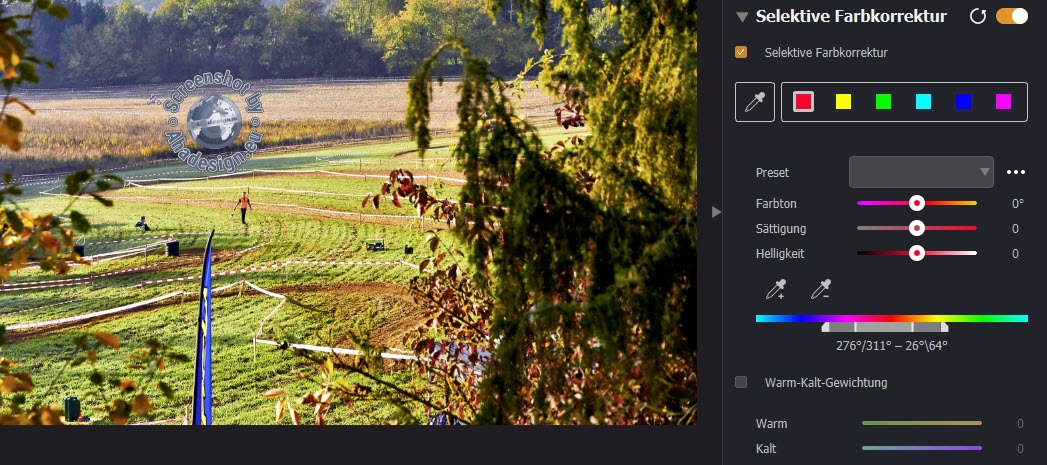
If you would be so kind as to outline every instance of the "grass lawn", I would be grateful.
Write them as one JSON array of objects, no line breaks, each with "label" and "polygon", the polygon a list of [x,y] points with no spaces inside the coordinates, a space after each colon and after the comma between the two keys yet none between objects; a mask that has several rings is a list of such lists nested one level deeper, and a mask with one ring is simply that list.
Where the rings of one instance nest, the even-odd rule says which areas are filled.
[{"label": "grass lawn", "polygon": [[[432,160],[450,156],[452,138],[435,139],[427,161],[418,161],[414,141],[400,140],[296,152],[277,152],[253,157],[242,169],[302,170],[319,169],[377,175],[367,180],[320,174],[272,174],[169,183],[121,189],[110,193],[117,204],[109,209],[89,200],[78,200],[76,208],[87,215],[95,228],[85,237],[88,243],[174,233],[216,231],[214,246],[216,255],[259,247],[214,261],[215,272],[282,263],[288,260],[408,261],[414,264],[432,256],[423,244],[427,229],[436,229],[446,244],[454,240],[445,229],[428,220],[422,229],[409,202],[396,209],[387,198],[378,210],[361,206],[361,195],[379,191],[385,171],[402,166],[415,172],[417,181],[425,183],[424,175],[461,177],[449,163]],[[403,349],[402,338],[421,324],[421,315],[408,290],[408,283],[418,272],[411,267],[294,265],[213,279],[215,288],[244,279],[290,298],[266,327],[266,338],[284,341],[351,348],[349,334],[366,334],[374,345]],[[60,404],[70,394],[80,398],[88,415],[99,402],[87,377],[92,368],[88,364],[62,370],[76,355],[71,338],[99,330],[120,336],[122,349],[100,351],[97,367],[107,378],[132,375],[123,356],[153,337],[190,356],[195,352],[196,296],[190,296],[72,326],[10,332],[0,355],[14,360],[34,376],[36,388],[28,399]],[[279,301],[249,289],[241,296],[235,288],[216,295],[213,327],[215,419],[218,424],[274,424],[274,402],[261,397],[267,390],[280,387],[297,396],[316,389],[320,373],[317,365],[273,346],[252,346],[252,334]],[[180,290],[197,293],[200,281],[139,285],[143,281],[199,275],[201,262],[181,262],[158,251],[74,268],[65,277],[28,269],[17,272],[7,283],[38,281],[86,276],[148,265],[156,268],[94,280],[90,284],[49,289],[0,293],[0,322],[10,325],[74,316],[130,304]],[[193,367],[191,362],[169,364],[163,379],[176,389],[176,399],[168,400],[151,391],[156,419],[179,418],[190,401]],[[384,402],[371,400],[340,407],[326,418],[333,424],[372,424],[394,422],[396,408]],[[187,166],[172,163],[117,172],[124,179],[191,178],[203,175]],[[61,183],[28,186],[21,206],[35,212],[62,211],[68,198],[34,195]],[[383,378],[403,388],[420,388],[426,383],[415,371],[391,364],[384,369]],[[206,235],[178,235],[182,259],[203,255]],[[249,227],[240,225],[238,212],[229,218],[240,190],[250,187],[254,210],[248,213]],[[369,214],[404,215],[404,220],[360,221],[359,217],[318,213],[300,207]],[[86,255],[112,252],[160,240],[152,239],[139,242],[87,245]],[[549,145],[585,131],[540,130],[543,143]],[[457,198],[459,187],[451,182],[438,187],[432,180],[430,193],[441,198]],[[366,252],[365,239],[384,238],[387,251]],[[132,227],[143,214],[153,229],[147,234]],[[316,191],[324,194],[278,192],[259,188]],[[417,252],[405,256],[402,246],[411,244]],[[350,377],[348,381],[374,386],[367,380]]]}]

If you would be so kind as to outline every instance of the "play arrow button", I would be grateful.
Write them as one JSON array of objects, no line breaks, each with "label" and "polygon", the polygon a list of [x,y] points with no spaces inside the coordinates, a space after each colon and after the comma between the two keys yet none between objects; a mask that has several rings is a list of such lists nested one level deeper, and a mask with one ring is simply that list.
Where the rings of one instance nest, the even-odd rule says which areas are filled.
[{"label": "play arrow button", "polygon": [[723,212],[715,207],[712,207],[712,218],[714,218],[721,214]]},{"label": "play arrow button", "polygon": [[744,23],[749,13],[747,12],[742,11],[740,12],[736,12],[737,15],[742,23]]},{"label": "play arrow button", "polygon": [[980,169],[983,174],[987,176],[989,171],[990,171],[990,168],[980,168]]}]

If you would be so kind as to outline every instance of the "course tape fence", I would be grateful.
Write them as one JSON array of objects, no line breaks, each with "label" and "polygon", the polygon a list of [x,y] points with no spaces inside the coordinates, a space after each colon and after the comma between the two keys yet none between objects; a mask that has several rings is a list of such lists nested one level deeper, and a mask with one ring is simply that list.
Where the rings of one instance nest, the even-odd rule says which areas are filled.
[{"label": "course tape fence", "polygon": [[[184,290],[180,290],[149,299],[105,310],[62,318],[44,321],[19,324],[6,326],[6,330],[22,330],[77,322],[128,311],[143,307],[187,294],[191,293]],[[213,290],[212,292],[216,292],[233,287],[240,283],[234,283]]]},{"label": "course tape fence", "polygon": [[80,299],[72,299],[70,300],[64,301],[37,307],[22,310],[11,312],[4,313],[0,313],[0,316],[7,316],[16,315],[29,312],[34,311],[55,307],[79,301]]},{"label": "course tape fence", "polygon": [[89,242],[84,245],[95,245],[114,244],[119,243],[139,241],[151,239],[156,239],[168,237],[199,235],[206,235],[211,234],[208,232],[172,232],[158,235],[124,239],[90,242]]},{"label": "course tape fence", "polygon": [[[241,286],[241,295],[244,286],[248,286],[263,294],[280,300],[279,304],[261,321],[258,331],[252,337],[253,347],[259,344],[281,347],[288,347],[300,350],[316,351],[344,355],[357,356],[362,353],[358,350],[354,349],[330,347],[292,343],[284,343],[260,338],[266,324],[287,301],[286,296],[264,289],[246,280],[240,281],[216,288],[212,290],[212,295],[237,286]],[[105,310],[67,317],[37,322],[26,323],[7,326],[8,330],[16,331],[78,322],[129,311],[165,301],[174,298],[197,293],[183,290],[178,290],[167,294]],[[416,356],[397,353],[385,352],[379,354],[384,359],[415,360]],[[318,261],[298,261],[304,263],[310,263]]]},{"label": "course tape fence", "polygon": [[93,242],[89,242],[84,245],[96,245],[115,244],[120,243],[141,241],[145,240],[154,239],[174,237],[174,234],[163,234],[161,235],[147,236],[135,238],[115,240]]},{"label": "course tape fence", "polygon": [[[327,265],[331,266],[344,265],[362,265],[366,266],[379,265],[383,266],[398,265],[417,266],[404,261],[340,261],[318,260],[287,260],[287,261],[266,265],[212,273],[212,277],[226,276],[253,272],[274,269],[291,265]],[[143,286],[148,285],[198,280],[202,278],[202,275],[142,281],[140,284]]]},{"label": "course tape fence", "polygon": [[[234,173],[190,178],[163,178],[125,179],[125,186],[133,184],[137,187],[147,187],[141,184],[148,183],[161,184],[159,183],[205,181],[258,174],[324,174],[334,176],[382,180],[388,179],[388,175],[373,174],[346,173],[327,170],[251,170]],[[417,175],[414,179],[426,178],[426,182],[430,182],[434,179],[446,182],[465,184],[467,180],[434,175]],[[238,188],[240,186],[230,186],[226,187],[209,187],[191,188],[197,190]]]},{"label": "course tape fence", "polygon": [[81,321],[131,310],[166,300],[171,298],[180,296],[186,292],[181,290],[147,300],[106,310],[68,317],[38,322],[19,324],[7,326],[7,330],[21,330]]},{"label": "course tape fence", "polygon": [[[151,249],[165,247],[168,243],[175,242],[174,238],[151,243],[118,250],[110,252],[100,253],[85,257],[85,259],[94,263],[99,263],[113,259],[120,258],[145,252]],[[106,260],[98,260],[103,257]]]},{"label": "course tape fence", "polygon": [[[0,292],[11,292],[21,290],[36,289],[54,287],[60,287],[64,283],[75,283],[86,284],[96,279],[152,269],[158,267],[158,264],[131,268],[104,273],[81,277],[56,280],[27,282],[19,283],[9,283],[0,285]],[[162,265],[169,266],[176,263],[168,262]],[[4,290],[4,288],[14,288],[10,290]],[[184,260],[186,262],[193,260]]]},{"label": "course tape fence", "polygon": [[[293,343],[279,342],[261,338],[265,323],[271,319],[283,305],[288,300],[286,296],[272,292],[257,286],[247,280],[243,280],[239,283],[250,287],[263,294],[275,298],[280,299],[280,303],[268,314],[261,321],[259,327],[253,338],[253,348],[255,359],[257,356],[257,344],[270,345],[285,348],[292,348],[300,350],[316,351],[330,353],[334,353],[344,355],[357,356],[362,353],[358,350],[354,349],[330,347]],[[384,359],[414,360],[417,358],[412,355],[406,355],[387,352],[383,352],[379,354]],[[317,261],[299,261],[297,262],[310,263]]]},{"label": "course tape fence", "polygon": [[[410,222],[416,220],[421,221],[421,227],[424,231],[425,226],[425,222],[432,222],[442,226],[446,223],[435,219],[412,215],[402,215],[374,214],[317,208],[288,203],[252,202],[252,205],[267,206],[282,208],[288,208],[337,215],[349,216],[349,219],[356,218],[362,223],[365,219],[390,219],[401,220]],[[212,198],[180,199],[159,198],[143,196],[128,196],[124,197],[114,196],[106,196],[110,199],[123,199],[149,201],[157,201],[163,203],[171,203],[195,201],[223,201],[228,199]],[[54,194],[44,194],[47,195],[56,195]]]},{"label": "course tape fence", "polygon": [[[130,268],[81,277],[55,280],[0,284],[0,293],[48,289],[87,284],[93,284],[93,281],[102,278],[161,268],[169,268],[195,262],[201,262],[203,257],[187,257],[143,266]],[[268,245],[270,241],[244,249],[214,254],[213,259],[218,260],[252,251]]]}]

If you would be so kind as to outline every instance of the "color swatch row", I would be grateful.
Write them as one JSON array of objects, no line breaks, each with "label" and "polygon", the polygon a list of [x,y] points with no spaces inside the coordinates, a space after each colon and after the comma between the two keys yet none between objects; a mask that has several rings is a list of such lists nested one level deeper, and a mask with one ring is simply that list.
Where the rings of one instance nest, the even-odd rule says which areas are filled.
[{"label": "color swatch row", "polygon": [[1025,82],[781,82],[778,88],[778,114],[783,122],[898,122],[909,123],[994,122],[1023,123],[1028,121],[1030,109],[1029,84]]},{"label": "color swatch row", "polygon": [[[970,93],[958,93],[947,95],[935,95],[931,93],[915,93],[910,100],[908,95],[902,95],[891,93],[877,93],[870,95],[859,94],[859,99],[855,100],[855,93],[835,93],[833,110],[844,111],[854,110],[856,102],[868,103],[870,107],[878,111],[889,111],[897,108],[895,104],[904,105],[918,111],[930,111],[936,109],[935,100],[939,101],[940,106],[959,111],[970,111],[974,109],[975,101],[974,95]],[[815,112],[815,91],[792,91],[792,112]],[[994,93],[987,103],[992,102],[992,108],[997,111],[1012,111],[1014,97],[1012,93]]]}]

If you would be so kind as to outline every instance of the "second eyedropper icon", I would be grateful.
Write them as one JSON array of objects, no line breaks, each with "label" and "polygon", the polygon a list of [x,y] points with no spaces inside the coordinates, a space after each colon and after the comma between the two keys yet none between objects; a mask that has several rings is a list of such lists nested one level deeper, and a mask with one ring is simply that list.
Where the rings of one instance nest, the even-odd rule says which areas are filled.
[{"label": "second eyedropper icon", "polygon": [[[827,279],[820,282],[820,286],[812,293],[811,298],[813,300],[817,299],[820,296],[826,291],[828,290],[831,283],[831,279]],[[823,297],[829,297],[827,294]]]}]

